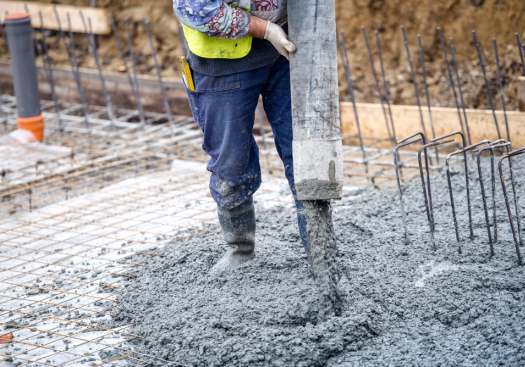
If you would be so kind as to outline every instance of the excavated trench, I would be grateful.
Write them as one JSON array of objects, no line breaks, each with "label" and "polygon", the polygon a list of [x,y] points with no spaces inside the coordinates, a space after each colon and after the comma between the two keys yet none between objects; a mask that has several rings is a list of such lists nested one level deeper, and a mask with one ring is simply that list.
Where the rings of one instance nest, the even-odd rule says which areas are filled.
[{"label": "excavated trench", "polygon": [[[343,299],[341,316],[319,317],[317,288],[310,275],[296,229],[294,211],[281,208],[258,212],[257,258],[237,271],[213,276],[208,271],[224,251],[219,230],[213,227],[171,244],[151,255],[138,255],[145,263],[125,285],[114,310],[114,322],[118,325],[131,325],[131,333],[140,337],[129,343],[135,350],[185,366],[289,366],[420,365],[468,366],[491,365],[521,366],[525,364],[525,268],[517,266],[516,254],[506,215],[501,191],[497,191],[499,240],[495,245],[495,256],[490,259],[478,180],[472,172],[474,240],[464,240],[459,254],[452,223],[444,173],[432,178],[437,227],[436,250],[432,251],[419,181],[407,185],[406,200],[409,211],[410,244],[405,245],[396,192],[367,190],[357,197],[345,199],[334,204],[334,225],[338,240],[337,261],[345,271],[339,285]],[[468,236],[465,191],[460,175],[454,175],[456,200],[462,237]],[[525,165],[515,162],[515,173],[521,195],[520,208],[524,212]],[[151,365],[167,365],[151,361]]]}]

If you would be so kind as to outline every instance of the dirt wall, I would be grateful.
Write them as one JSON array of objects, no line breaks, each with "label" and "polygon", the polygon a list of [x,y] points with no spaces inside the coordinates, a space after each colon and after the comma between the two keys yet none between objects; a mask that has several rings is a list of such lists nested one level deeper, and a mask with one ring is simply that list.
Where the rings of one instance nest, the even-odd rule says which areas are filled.
[{"label": "dirt wall", "polygon": [[[403,48],[400,27],[405,26],[408,32],[411,45],[415,45],[416,34],[420,34],[424,45],[429,77],[428,81],[433,104],[450,106],[454,105],[446,77],[446,72],[436,31],[437,26],[443,27],[447,38],[453,41],[457,48],[459,73],[463,83],[466,103],[471,107],[486,107],[485,87],[497,98],[499,90],[494,76],[493,55],[490,42],[493,38],[497,39],[501,56],[504,88],[512,108],[516,108],[517,83],[516,78],[521,72],[518,53],[514,38],[514,32],[523,34],[525,21],[525,2],[521,0],[446,0],[438,1],[402,0],[337,0],[338,29],[347,37],[350,53],[350,62],[354,74],[357,98],[361,101],[374,102],[378,100],[360,27],[369,27],[374,56],[376,55],[373,29],[378,31],[382,40],[386,71],[393,103],[415,104],[415,94],[407,68],[407,61]],[[95,5],[110,9],[124,37],[124,20],[129,18],[133,21],[132,33],[140,71],[145,73],[153,72],[153,63],[145,34],[139,22],[146,16],[153,21],[151,26],[165,75],[174,75],[174,57],[181,52],[177,28],[170,0],[153,1],[125,0],[121,1],[99,0]],[[124,71],[122,61],[111,37],[99,37],[99,45],[105,69]],[[471,42],[471,32],[476,29],[489,63],[489,84],[484,83],[476,59],[476,54]],[[66,52],[52,32],[50,39],[51,55],[56,63],[67,64]],[[82,66],[94,67],[94,62],[86,53],[87,44],[81,35],[77,40]],[[89,0],[71,1],[43,1],[64,4],[88,5],[94,2]],[[341,89],[344,98],[347,86],[341,69]],[[0,44],[1,60],[6,57],[5,45]],[[379,64],[376,59],[376,67],[379,72]]]}]

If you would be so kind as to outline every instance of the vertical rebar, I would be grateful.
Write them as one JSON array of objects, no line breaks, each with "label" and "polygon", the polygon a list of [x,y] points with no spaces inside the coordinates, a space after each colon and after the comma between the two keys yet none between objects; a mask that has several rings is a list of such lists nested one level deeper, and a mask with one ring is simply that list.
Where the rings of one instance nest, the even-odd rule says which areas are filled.
[{"label": "vertical rebar", "polygon": [[458,100],[458,97],[456,89],[452,70],[449,59],[448,49],[442,29],[439,26],[436,30],[438,34],[439,42],[440,40],[440,45],[442,49],[444,61],[446,66],[450,89],[452,93],[454,100],[462,133],[465,135],[466,133],[460,108]]},{"label": "vertical rebar", "polygon": [[[453,190],[451,179],[452,173],[451,175],[450,162],[454,156],[461,154],[463,155],[464,162],[466,195],[468,209],[469,229],[470,239],[474,239],[473,222],[472,215],[471,198],[470,183],[467,152],[472,151],[480,146],[490,144],[489,140],[484,140],[478,143],[464,147],[449,154],[446,159],[446,169],[448,189],[451,203],[452,212],[457,240],[458,244],[461,240],[460,238],[454,199]],[[459,247],[459,251],[461,254],[461,247]]]},{"label": "vertical rebar", "polygon": [[427,137],[427,131],[425,126],[425,122],[420,98],[420,94],[417,77],[412,59],[412,57],[409,45],[408,38],[405,27],[401,27],[403,42],[406,54],[409,74],[414,87],[414,91],[420,119],[420,124],[423,134]]},{"label": "vertical rebar", "polygon": [[113,105],[111,96],[107,89],[106,82],[101,65],[96,43],[95,37],[92,31],[92,27],[91,18],[85,19],[83,12],[79,9],[79,15],[81,19],[84,31],[86,34],[89,46],[89,49],[95,62],[98,76],[101,84],[102,92],[104,96],[107,111],[111,126],[114,124],[115,116],[113,110]]},{"label": "vertical rebar", "polygon": [[364,145],[359,114],[357,108],[355,94],[354,95],[353,79],[349,61],[348,50],[346,44],[346,37],[341,32],[339,35],[339,48],[344,71],[345,78],[348,86],[348,96],[352,104],[357,131],[358,141],[363,161],[365,168],[365,173],[369,179],[371,179],[369,176],[369,170],[366,151]]},{"label": "vertical rebar", "polygon": [[[428,114],[429,121],[431,129],[432,135],[432,139],[436,138],[436,133],[434,125],[431,105],[431,101],[428,82],[427,78],[428,74],[426,66],[425,58],[424,49],[422,44],[421,35],[417,34],[418,58],[418,62],[421,69],[424,88],[426,103]],[[436,146],[435,152],[436,160],[439,164],[439,150]]]},{"label": "vertical rebar", "polygon": [[45,32],[47,32],[43,28],[43,16],[40,10],[38,12],[40,25],[42,29],[41,32],[41,43],[43,59],[43,66],[46,73],[46,77],[49,85],[51,97],[53,101],[54,110],[58,123],[59,127],[59,131],[63,136],[64,130],[63,123],[61,115],[61,111],[60,106],[56,92],[55,87],[54,73],[52,67],[52,62],[48,52],[47,39]]},{"label": "vertical rebar", "polygon": [[70,14],[68,12],[67,15],[69,37],[66,37],[56,5],[54,5],[53,8],[54,15],[56,19],[59,30],[59,37],[64,42],[74,81],[76,85],[84,117],[84,121],[88,134],[88,141],[89,149],[91,152],[92,146],[91,127],[89,122],[88,113],[88,108],[80,78],[78,61],[76,57]]},{"label": "vertical rebar", "polygon": [[518,259],[518,264],[522,266],[522,259],[520,247],[523,246],[523,243],[521,235],[520,215],[519,215],[517,203],[517,193],[514,186],[513,189],[513,193],[516,211],[515,215],[517,222],[517,229],[515,226],[511,208],[509,200],[503,172],[503,162],[506,158],[509,162],[509,168],[512,173],[511,161],[512,157],[516,155],[525,154],[525,148],[523,148],[512,152],[502,157],[498,162],[498,168],[507,211],[509,222],[511,229]]},{"label": "vertical rebar", "polygon": [[427,144],[426,137],[420,132],[415,134],[404,139],[397,144],[393,151],[395,174],[396,172],[396,181],[398,189],[399,195],[401,216],[402,218],[404,233],[404,243],[407,244],[410,242],[409,238],[407,220],[407,214],[405,208],[403,196],[404,196],[401,181],[401,174],[400,170],[402,165],[399,158],[399,150],[404,147],[417,143],[419,143],[423,146]]},{"label": "vertical rebar", "polygon": [[516,44],[517,44],[519,54],[521,63],[522,71],[522,76],[525,76],[525,51],[519,33],[515,33]]},{"label": "vertical rebar", "polygon": [[[9,113],[9,108],[5,108],[4,113],[3,124],[4,130],[6,133],[8,129]],[[7,34],[5,28],[5,24],[1,27],[3,30],[3,35],[5,42],[6,48],[7,46]],[[4,14],[4,19],[8,14],[7,10]],[[0,97],[1,99],[1,94]]]},{"label": "vertical rebar", "polygon": [[[431,195],[430,177],[428,163],[427,147],[434,147],[438,145],[438,142],[432,142],[432,143],[423,145],[423,146],[418,152],[418,162],[420,177],[423,193],[425,208],[426,213],[429,226],[432,246],[434,250],[436,249],[435,238],[435,225],[433,215]],[[422,153],[425,157],[425,170],[424,172],[423,168]],[[426,179],[425,177],[425,173],[426,171]]]},{"label": "vertical rebar", "polygon": [[74,78],[76,83],[77,88],[84,117],[84,122],[88,131],[90,139],[89,143],[91,151],[91,128],[89,120],[89,109],[88,104],[85,93],[81,82],[80,69],[79,71],[80,65],[76,53],[76,46],[74,37],[72,29],[71,17],[69,12],[66,14],[68,27],[69,49],[69,55]]},{"label": "vertical rebar", "polygon": [[[491,256],[494,256],[494,244],[497,240],[498,233],[497,228],[496,194],[495,164],[494,166],[495,157],[494,150],[504,148],[507,150],[507,155],[511,149],[510,141],[497,141],[492,143],[487,147],[478,150],[476,156],[478,171],[478,176],[480,185],[481,195],[487,232],[489,243]],[[481,155],[486,151],[490,152],[491,185],[492,207],[492,225],[494,228],[494,232],[492,233],[490,228],[491,226],[486,195],[486,191],[484,183],[483,173],[481,165]],[[512,170],[511,172],[511,180],[513,181]]]},{"label": "vertical rebar", "polygon": [[464,97],[462,86],[462,80],[460,76],[459,71],[457,60],[457,54],[455,46],[452,41],[449,41],[449,45],[451,53],[451,66],[455,76],[456,80],[457,89],[461,108],[463,114],[464,124],[466,131],[467,144],[469,145],[472,144],[472,141],[469,124]]},{"label": "vertical rebar", "polygon": [[[425,204],[430,230],[431,238],[434,249],[435,247],[435,222],[433,208],[433,204],[428,156],[427,149],[443,145],[450,144],[454,142],[451,138],[457,135],[461,138],[462,149],[466,146],[466,140],[464,134],[461,132],[455,132],[435,138],[429,143],[425,145],[420,149],[418,151],[418,163]],[[468,174],[466,180],[467,197],[470,198],[469,189],[469,185]],[[467,159],[466,152],[464,152],[465,172],[468,172]],[[425,156],[425,173],[423,170],[423,163],[421,157],[423,153]],[[469,222],[472,222],[472,217],[469,209]],[[468,206],[470,209],[470,201],[468,201]]]},{"label": "vertical rebar", "polygon": [[498,45],[496,39],[492,39],[492,45],[493,49],[495,58],[496,70],[496,76],[499,92],[500,97],[501,105],[503,112],[505,126],[507,138],[507,141],[511,141],[510,129],[507,112],[506,103],[506,96],[504,91],[503,76],[502,76],[500,60],[499,56]]},{"label": "vertical rebar", "polygon": [[133,49],[132,30],[133,26],[128,17],[124,22],[124,26],[126,30],[128,51],[129,59],[131,67],[132,80],[135,86],[136,97],[138,102],[139,110],[139,115],[141,124],[144,128],[146,122],[143,108],[140,88],[140,84],[138,80],[137,71],[137,63],[136,56]]},{"label": "vertical rebar", "polygon": [[374,62],[374,59],[370,45],[368,31],[364,28],[361,29],[366,46],[371,70],[374,82],[375,89],[380,102],[389,139],[393,146],[395,144],[395,140],[392,134],[390,124],[385,106],[385,103],[382,90],[381,89]]},{"label": "vertical rebar", "polygon": [[391,95],[389,83],[386,77],[383,54],[382,49],[382,44],[379,32],[375,30],[375,35],[377,51],[380,64],[380,68],[384,91],[384,96],[387,107],[388,114],[390,121],[394,144],[398,143],[397,142],[396,130],[391,107]]},{"label": "vertical rebar", "polygon": [[138,95],[133,78],[131,74],[130,68],[128,64],[128,59],[126,55],[124,47],[120,40],[115,20],[112,16],[110,22],[112,29],[116,46],[125,69],[129,85],[133,94],[133,98],[135,99],[136,107],[138,111],[142,111],[143,109],[141,100]]},{"label": "vertical rebar", "polygon": [[158,81],[165,112],[169,122],[173,134],[174,121],[169,100],[167,96],[167,92],[166,87],[162,78],[160,63],[159,63],[157,50],[154,44],[153,39],[152,33],[150,28],[148,19],[143,19],[143,26],[148,39],[149,46],[151,50],[155,68],[156,74]]},{"label": "vertical rebar", "polygon": [[484,80],[485,86],[485,90],[487,101],[491,110],[494,121],[495,126],[497,133],[498,139],[502,138],[497,116],[495,111],[495,107],[492,95],[490,89],[490,84],[487,75],[485,59],[483,52],[482,47],[478,39],[475,31],[472,31],[472,39],[474,47],[476,50],[480,67]]}]

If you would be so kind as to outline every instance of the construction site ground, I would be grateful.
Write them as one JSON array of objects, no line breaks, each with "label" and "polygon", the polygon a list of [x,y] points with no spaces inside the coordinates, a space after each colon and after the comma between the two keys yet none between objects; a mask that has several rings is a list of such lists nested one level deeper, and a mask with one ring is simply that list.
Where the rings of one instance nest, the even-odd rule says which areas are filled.
[{"label": "construction site ground", "polygon": [[[147,124],[104,121],[104,109],[92,106],[89,130],[75,105],[61,111],[62,134],[50,102],[44,101],[51,145],[13,145],[13,135],[4,135],[2,151],[16,169],[3,174],[3,190],[15,189],[8,195],[3,195],[0,243],[0,317],[1,323],[0,354],[6,366],[280,365],[379,365],[406,364],[491,365],[505,361],[505,365],[518,366],[524,363],[523,303],[525,295],[523,267],[519,266],[500,186],[496,186],[497,241],[491,258],[475,161],[469,158],[474,238],[469,240],[466,194],[460,160],[451,165],[461,242],[456,242],[444,170],[433,167],[432,183],[436,224],[435,249],[432,245],[419,178],[411,181],[415,170],[413,152],[403,152],[403,180],[410,243],[405,244],[398,195],[395,190],[391,150],[368,152],[379,157],[369,168],[380,169],[383,189],[379,189],[357,173],[364,169],[353,156],[360,149],[345,147],[346,184],[342,201],[334,203],[334,218],[339,248],[338,260],[344,274],[340,284],[344,301],[342,315],[322,320],[317,314],[316,287],[310,277],[296,228],[293,202],[269,136],[258,136],[264,170],[264,184],[255,197],[258,218],[257,258],[232,274],[212,275],[208,272],[225,249],[216,222],[216,207],[209,193],[205,157],[199,151],[201,135],[192,121],[182,117],[175,125],[150,123],[156,115],[149,115]],[[15,99],[2,95],[3,107],[9,118],[4,128],[7,133],[15,129]],[[520,213],[524,211],[523,160],[514,162]],[[490,161],[481,162],[486,190],[490,187]],[[106,139],[115,139],[109,147]]]},{"label": "construction site ground", "polygon": [[[257,259],[233,273],[213,276],[208,272],[224,249],[215,221],[215,205],[208,193],[207,174],[203,164],[175,160],[171,170],[130,179],[95,192],[1,220],[1,316],[3,338],[8,334],[13,339],[0,345],[5,366],[194,365],[388,365],[397,364],[494,365],[518,366],[523,364],[525,279],[522,267],[517,266],[513,243],[498,199],[499,238],[494,257],[490,258],[478,192],[474,196],[475,240],[468,240],[466,230],[462,234],[462,254],[458,254],[443,175],[434,178],[437,226],[436,251],[432,248],[422,207],[414,204],[422,199],[417,181],[408,186],[405,199],[412,205],[409,214],[410,244],[404,244],[396,191],[365,190],[346,187],[343,201],[335,203],[334,217],[340,252],[338,260],[345,270],[341,286],[344,297],[344,315],[319,321],[316,315],[316,288],[309,276],[296,228],[292,203],[285,180],[267,176],[255,199],[258,216]],[[458,217],[466,229],[466,207],[458,205]],[[465,203],[463,188],[458,191],[458,203]],[[522,176],[523,165],[514,168]]]},{"label": "construction site ground", "polygon": [[[294,206],[273,141],[272,132],[261,108],[257,108],[254,135],[260,151],[264,183],[255,196],[257,219],[256,258],[233,273],[211,274],[210,269],[226,249],[217,224],[216,206],[209,193],[206,155],[202,150],[202,133],[188,113],[184,90],[174,70],[175,56],[183,53],[171,1],[154,2],[98,0],[96,5],[108,9],[117,21],[117,33],[95,37],[103,68],[99,74],[85,34],[61,35],[57,31],[33,32],[37,52],[46,41],[50,63],[37,55],[46,142],[29,141],[16,130],[17,109],[3,34],[0,38],[0,352],[0,366],[265,366],[488,365],[525,366],[525,274],[519,255],[525,256],[519,214],[525,213],[525,153],[512,159],[513,175],[505,162],[500,179],[497,163],[510,143],[495,151],[494,167],[487,152],[481,155],[479,172],[475,152],[466,154],[470,181],[467,189],[461,154],[450,160],[452,192],[447,191],[446,155],[461,147],[460,136],[475,144],[480,140],[523,142],[525,117],[519,111],[519,88],[525,94],[525,64],[521,64],[514,37],[525,23],[524,1],[473,0],[428,2],[383,0],[337,0],[338,30],[345,36],[339,50],[345,184],[342,199],[333,202],[343,300],[342,315],[325,318],[319,316],[317,293],[297,231]],[[393,155],[394,144],[421,129],[428,139],[455,132],[436,157],[434,149],[423,150],[416,144]],[[414,63],[420,50],[429,70],[409,74],[399,26],[406,25]],[[457,50],[457,75],[449,76],[435,26],[444,28],[449,51]],[[430,190],[420,186],[425,174],[418,164],[418,153],[428,153],[433,213],[427,211]],[[487,81],[483,76],[470,38],[476,28],[487,60]],[[149,17],[162,78],[158,75],[142,21]],[[498,40],[502,76],[496,74],[492,37]],[[120,56],[114,40],[126,41],[129,32],[131,47]],[[369,57],[361,27],[367,27],[373,61]],[[348,80],[354,81],[355,102],[349,96]],[[83,0],[66,3],[89,6],[93,1]],[[403,188],[403,202],[396,187],[396,177]],[[403,207],[406,212],[407,242],[404,236]],[[425,99],[424,76],[428,82],[428,107]],[[416,35],[422,35],[423,48],[417,48]],[[456,228],[450,201],[455,202]],[[416,93],[420,93],[420,108],[415,106]],[[463,90],[463,102],[453,95]],[[349,64],[343,63],[346,45]],[[399,136],[388,136],[396,126]],[[451,87],[455,79],[463,88]],[[473,139],[467,135],[469,121]],[[435,238],[430,234],[435,220]],[[128,18],[132,28],[123,27]],[[482,183],[487,205],[483,204]]]},{"label": "construction site ground", "polygon": [[[491,365],[519,366],[525,363],[525,326],[522,321],[525,316],[525,274],[517,261],[511,233],[504,222],[504,205],[498,192],[498,239],[494,257],[490,257],[478,184],[473,186],[474,239],[468,239],[466,192],[464,186],[456,190],[462,242],[457,244],[450,215],[445,174],[438,174],[433,179],[437,226],[435,250],[428,234],[424,211],[412,204],[422,199],[419,181],[409,184],[405,193],[409,208],[410,243],[404,243],[397,193],[393,190],[347,191],[344,200],[334,203],[334,220],[338,241],[338,260],[344,274],[340,284],[344,300],[342,316],[319,319],[317,287],[310,275],[298,236],[294,210],[285,201],[269,207],[261,197],[257,201],[257,258],[238,271],[219,275],[209,271],[225,249],[216,242],[222,237],[218,228],[197,232],[184,239],[173,240],[165,247],[134,258],[145,263],[132,279],[127,279],[114,311],[118,325],[131,325],[132,333],[141,337],[132,342],[140,350],[180,365],[233,366],[364,366],[423,365],[470,366]],[[515,174],[522,175],[525,165],[515,167]],[[525,202],[520,201],[520,211],[525,209]]]}]

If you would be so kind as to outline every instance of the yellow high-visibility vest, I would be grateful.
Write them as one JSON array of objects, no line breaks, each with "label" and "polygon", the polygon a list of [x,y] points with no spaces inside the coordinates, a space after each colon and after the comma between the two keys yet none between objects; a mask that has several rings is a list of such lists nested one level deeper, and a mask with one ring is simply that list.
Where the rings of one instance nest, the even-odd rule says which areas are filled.
[{"label": "yellow high-visibility vest", "polygon": [[[229,39],[217,37],[212,37],[205,34],[183,24],[182,26],[185,38],[189,48],[193,54],[204,58],[215,59],[239,59],[248,55],[251,50],[252,44],[252,37],[248,35],[238,39]],[[238,0],[239,7],[249,12],[251,11],[251,0]]]},{"label": "yellow high-visibility vest", "polygon": [[185,25],[182,25],[183,30],[188,46],[192,53],[203,58],[214,59],[239,59],[248,55],[251,50],[252,44],[252,36],[245,36],[239,39],[229,39],[209,36]]}]

